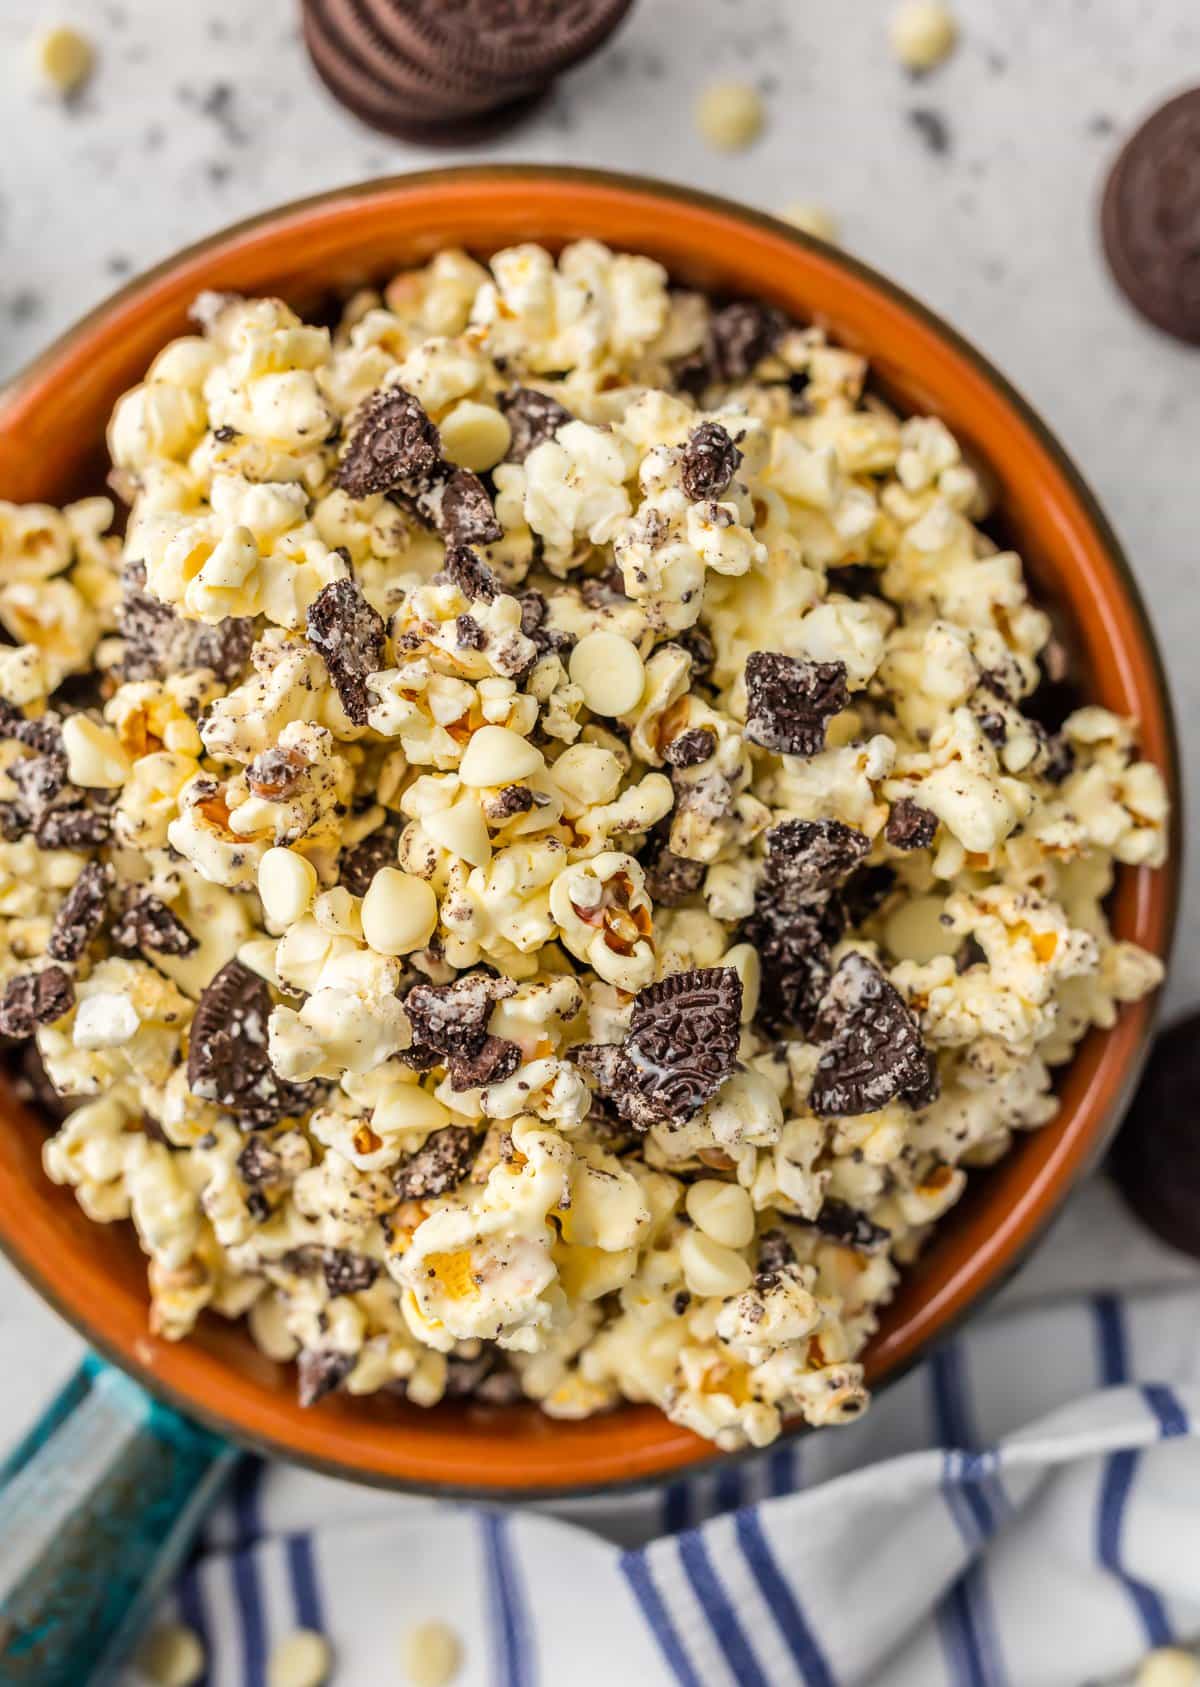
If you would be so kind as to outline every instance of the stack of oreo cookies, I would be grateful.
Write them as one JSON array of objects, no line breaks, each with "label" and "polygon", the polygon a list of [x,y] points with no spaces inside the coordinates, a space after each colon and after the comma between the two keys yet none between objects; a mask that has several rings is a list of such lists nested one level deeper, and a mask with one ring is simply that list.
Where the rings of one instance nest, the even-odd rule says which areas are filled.
[{"label": "stack of oreo cookies", "polygon": [[594,51],[611,35],[630,8],[632,0],[303,0],[303,37],[316,70],[333,95],[363,121],[400,139],[457,145],[488,137],[524,114],[556,76]]}]

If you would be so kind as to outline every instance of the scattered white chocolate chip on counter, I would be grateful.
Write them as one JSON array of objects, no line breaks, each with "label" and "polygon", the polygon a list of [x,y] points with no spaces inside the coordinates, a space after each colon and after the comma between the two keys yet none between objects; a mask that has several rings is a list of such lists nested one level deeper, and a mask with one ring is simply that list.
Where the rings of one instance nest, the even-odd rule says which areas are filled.
[{"label": "scattered white chocolate chip on counter", "polygon": [[272,1651],[267,1665],[267,1687],[320,1687],[327,1681],[333,1663],[331,1647],[324,1635],[312,1630],[300,1629],[281,1641]]},{"label": "scattered white chocolate chip on counter", "polygon": [[640,700],[645,682],[645,668],[636,646],[615,632],[595,631],[581,638],[571,653],[568,672],[572,681],[581,688],[586,706],[594,713],[606,717],[619,717],[634,709]]},{"label": "scattered white chocolate chip on counter", "polygon": [[385,867],[377,871],[363,899],[361,914],[363,935],[368,945],[378,953],[387,956],[400,956],[423,948],[429,941],[437,925],[438,909],[435,893],[427,881],[396,868]]},{"label": "scattered white chocolate chip on counter", "polygon": [[33,45],[34,59],[38,73],[57,93],[65,97],[77,92],[91,75],[95,61],[95,51],[89,39],[70,26],[56,25],[36,36]]},{"label": "scattered white chocolate chip on counter", "polygon": [[1200,1682],[1200,1666],[1195,1657],[1181,1649],[1170,1647],[1154,1650],[1143,1660],[1136,1677],[1136,1687],[1197,1687]]},{"label": "scattered white chocolate chip on counter", "polygon": [[180,1623],[167,1623],[152,1630],[139,1647],[134,1660],[136,1670],[151,1687],[192,1687],[204,1673],[207,1659],[204,1646],[196,1632],[188,1626]]},{"label": "scattered white chocolate chip on counter", "polygon": [[735,82],[713,83],[702,91],[696,103],[696,121],[700,134],[709,144],[722,151],[740,151],[750,146],[759,136],[764,125],[765,113],[761,95],[749,84]]},{"label": "scattered white chocolate chip on counter", "polygon": [[447,1687],[458,1673],[462,1658],[461,1644],[455,1632],[446,1624],[434,1620],[413,1626],[402,1639],[402,1665],[406,1681],[413,1687]]},{"label": "scattered white chocolate chip on counter", "polygon": [[896,59],[909,71],[918,74],[931,70],[947,58],[955,46],[958,30],[954,14],[939,0],[902,0],[893,13],[889,29],[891,48]]},{"label": "scattered white chocolate chip on counter", "polygon": [[791,202],[779,212],[780,217],[803,232],[828,243],[837,243],[840,232],[839,225],[833,214],[819,204],[806,202]]}]

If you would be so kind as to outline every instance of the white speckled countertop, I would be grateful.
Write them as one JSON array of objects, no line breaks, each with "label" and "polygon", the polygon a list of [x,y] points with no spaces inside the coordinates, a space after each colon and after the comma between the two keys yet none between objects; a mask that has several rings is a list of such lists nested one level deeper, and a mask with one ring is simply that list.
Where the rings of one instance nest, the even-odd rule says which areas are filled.
[{"label": "white speckled countertop", "polygon": [[[702,186],[771,210],[798,199],[826,204],[840,220],[844,245],[931,304],[981,347],[1037,406],[1088,476],[1129,549],[1163,642],[1186,744],[1200,709],[1200,591],[1194,597],[1200,530],[1200,356],[1145,327],[1112,288],[1097,249],[1096,198],[1121,134],[1200,65],[1200,9],[1187,0],[953,0],[964,31],[954,60],[922,82],[910,81],[888,57],[885,0],[641,0],[614,44],[558,86],[530,121],[481,154],[403,147],[362,127],[333,103],[308,67],[298,35],[298,0],[4,0],[0,10],[0,380],[126,277],[203,234],[272,204],[348,181],[477,156],[622,167]],[[79,1344],[5,1268],[0,1268],[0,1445],[6,1443],[71,1362]],[[1167,1257],[1127,1239],[1112,1252],[1115,1205],[1103,1186],[1077,1200],[1055,1242],[1065,1275],[1105,1257],[1111,1281],[1163,1274]],[[751,80],[767,101],[768,128],[748,154],[715,155],[696,136],[690,108],[710,77]],[[37,87],[29,67],[28,40],[52,18],[73,22],[96,41],[100,64],[85,93],[68,108]],[[1194,856],[1169,1002],[1176,1010],[1200,997],[1200,885]],[[920,111],[943,119],[946,146],[932,147]]]}]

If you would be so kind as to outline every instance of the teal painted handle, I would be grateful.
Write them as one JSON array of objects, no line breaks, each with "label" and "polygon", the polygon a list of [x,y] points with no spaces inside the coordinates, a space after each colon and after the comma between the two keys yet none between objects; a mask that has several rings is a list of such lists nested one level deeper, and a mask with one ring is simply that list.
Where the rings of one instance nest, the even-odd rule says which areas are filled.
[{"label": "teal painted handle", "polygon": [[151,1606],[180,1565],[199,1525],[237,1457],[230,1445],[152,1399],[128,1377],[89,1357],[0,1470],[0,1682],[41,1687],[96,1687],[112,1678],[144,1624]]}]

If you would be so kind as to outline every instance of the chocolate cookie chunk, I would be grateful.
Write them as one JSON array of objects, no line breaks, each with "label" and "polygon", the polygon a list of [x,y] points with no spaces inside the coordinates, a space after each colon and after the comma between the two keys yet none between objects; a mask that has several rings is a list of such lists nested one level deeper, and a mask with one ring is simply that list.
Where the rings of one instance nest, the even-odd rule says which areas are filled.
[{"label": "chocolate cookie chunk", "polygon": [[449,477],[442,488],[435,523],[449,546],[464,547],[475,545],[485,546],[496,543],[503,537],[503,530],[497,520],[490,495],[479,476],[468,470],[457,469]]},{"label": "chocolate cookie chunk", "polygon": [[412,496],[428,490],[446,475],[438,430],[414,395],[396,385],[371,394],[360,407],[344,454],[335,474],[335,484],[355,499],[398,489]]},{"label": "chocolate cookie chunk", "polygon": [[416,985],[405,995],[404,1006],[412,1027],[413,1043],[399,1058],[421,1071],[446,1063],[454,1090],[464,1090],[503,1080],[521,1064],[518,1045],[490,1035],[487,1028],[494,1003],[513,993],[513,982],[481,972],[462,976],[446,986]]},{"label": "chocolate cookie chunk", "polygon": [[383,667],[386,638],[384,622],[353,580],[339,579],[325,586],[307,609],[307,639],[322,656],[347,717],[356,725],[366,725],[370,701],[365,678]]},{"label": "chocolate cookie chunk", "polygon": [[1138,1088],[1112,1152],[1110,1169],[1125,1199],[1144,1224],[1169,1245],[1200,1260],[1200,1014],[1192,1013],[1157,1037]]},{"label": "chocolate cookie chunk", "polygon": [[789,910],[774,904],[768,886],[764,885],[752,916],[744,924],[741,935],[755,947],[759,957],[761,973],[757,1023],[772,1036],[794,1029],[808,1032],[831,978],[831,948],[839,933],[820,904]]},{"label": "chocolate cookie chunk", "polygon": [[478,1049],[471,1053],[462,1052],[451,1056],[448,1064],[451,1086],[454,1091],[464,1091],[502,1082],[513,1074],[521,1063],[521,1051],[518,1044],[488,1033]]},{"label": "chocolate cookie chunk", "polygon": [[717,748],[716,734],[710,728],[698,727],[686,731],[670,742],[662,752],[667,765],[681,769],[698,765],[709,759]]},{"label": "chocolate cookie chunk", "polygon": [[779,823],[766,833],[767,857],[764,869],[765,886],[772,906],[787,913],[827,900],[862,862],[870,847],[867,836],[839,821],[830,819],[813,821],[791,819]]},{"label": "chocolate cookie chunk", "polygon": [[683,1123],[709,1101],[736,1066],[743,985],[733,968],[712,967],[676,974],[637,993],[629,1033],[622,1045],[589,1045],[575,1051],[577,1061],[596,1078],[601,1091],[630,1123],[643,1129],[654,1123]]},{"label": "chocolate cookie chunk", "polygon": [[113,879],[112,868],[95,860],[88,862],[58,909],[47,943],[47,951],[53,959],[70,964],[78,961],[107,918],[109,890]]},{"label": "chocolate cookie chunk", "polygon": [[274,746],[263,751],[252,760],[247,768],[247,782],[252,793],[265,801],[286,801],[294,794],[309,766],[305,757],[296,749]]},{"label": "chocolate cookie chunk", "polygon": [[894,986],[871,960],[853,951],[843,958],[821,1003],[811,1038],[824,1046],[812,1084],[808,1105],[820,1116],[852,1116],[877,1111],[899,1096],[915,1108],[927,1106],[938,1096],[937,1068],[923,1041],[917,1019]]},{"label": "chocolate cookie chunk", "polygon": [[1105,251],[1115,279],[1137,311],[1165,332],[1190,344],[1200,344],[1200,91],[1197,87],[1178,96],[1156,111],[1127,142],[1110,176],[1103,199],[1101,225]]},{"label": "chocolate cookie chunk", "polygon": [[268,983],[235,958],[222,967],[202,992],[191,1025],[186,1081],[194,1094],[235,1115],[240,1128],[249,1130],[273,1124],[283,1117],[304,1112],[311,1105],[313,1086],[292,1084],[276,1076],[268,1057],[268,1021],[272,1005]]},{"label": "chocolate cookie chunk", "polygon": [[813,1224],[823,1236],[865,1252],[879,1251],[890,1241],[891,1233],[885,1228],[876,1224],[863,1212],[838,1199],[827,1198]]},{"label": "chocolate cookie chunk", "polygon": [[168,906],[150,892],[136,890],[129,895],[122,913],[112,929],[112,941],[116,947],[126,950],[183,957],[198,948],[198,940]]},{"label": "chocolate cookie chunk", "polygon": [[735,301],[716,311],[710,321],[707,349],[708,372],[711,379],[721,382],[741,381],[747,379],[761,360],[772,352],[788,326],[786,317],[776,309],[756,301]]},{"label": "chocolate cookie chunk", "polygon": [[931,847],[937,831],[938,821],[935,815],[909,798],[900,798],[891,809],[885,831],[887,842],[895,848],[907,852]]},{"label": "chocolate cookie chunk", "polygon": [[57,807],[47,810],[36,822],[34,828],[35,840],[39,848],[79,850],[103,846],[111,837],[111,816],[103,810],[80,808]]},{"label": "chocolate cookie chunk", "polygon": [[173,673],[210,668],[224,684],[236,682],[247,663],[254,640],[254,620],[229,617],[213,625],[187,620],[147,591],[145,563],[134,560],[126,565],[122,577],[122,596],[117,612],[118,631],[125,643],[117,673],[124,680],[160,680]]},{"label": "chocolate cookie chunk", "polygon": [[747,702],[746,736],[755,744],[776,752],[811,757],[824,749],[827,721],[846,707],[849,700],[845,664],[839,661],[824,663],[803,660],[775,652],[755,652],[746,658],[745,671]]},{"label": "chocolate cookie chunk", "polygon": [[397,0],[393,10],[393,37],[416,62],[437,73],[453,72],[510,83],[533,76],[546,80],[592,51],[613,32],[628,10],[632,0]]},{"label": "chocolate cookie chunk", "polygon": [[516,387],[499,396],[499,406],[509,423],[512,437],[505,461],[522,464],[534,448],[554,436],[558,429],[574,419],[570,411],[550,395],[533,388]]},{"label": "chocolate cookie chunk", "polygon": [[329,1294],[334,1297],[361,1292],[371,1287],[379,1273],[379,1264],[365,1256],[346,1248],[328,1247],[322,1251],[321,1266]]},{"label": "chocolate cookie chunk", "polygon": [[0,1035],[15,1039],[30,1038],[39,1025],[50,1024],[69,1012],[74,1003],[75,995],[72,977],[61,966],[51,965],[38,972],[18,974],[9,980],[0,996]]},{"label": "chocolate cookie chunk", "polygon": [[471,1130],[464,1126],[449,1125],[432,1132],[421,1147],[393,1170],[392,1175],[395,1188],[401,1200],[421,1200],[442,1195],[457,1187],[468,1174],[478,1153],[479,1143]]},{"label": "chocolate cookie chunk", "polygon": [[466,544],[452,544],[447,547],[443,568],[444,572],[469,602],[482,601],[490,603],[501,593],[500,581],[490,567]]},{"label": "chocolate cookie chunk", "polygon": [[694,501],[718,498],[725,492],[742,460],[742,454],[724,427],[716,423],[706,422],[693,431],[689,438],[680,462],[681,483],[686,496]]},{"label": "chocolate cookie chunk", "polygon": [[647,892],[656,906],[676,907],[700,889],[707,869],[705,863],[681,857],[670,850],[668,842],[670,829],[669,824],[663,822],[650,833],[639,859],[645,873]]},{"label": "chocolate cookie chunk", "polygon": [[310,1407],[338,1388],[354,1367],[356,1361],[352,1355],[332,1350],[304,1349],[297,1358],[298,1396],[301,1406]]},{"label": "chocolate cookie chunk", "polygon": [[339,858],[339,881],[353,896],[365,896],[379,868],[396,865],[400,831],[398,824],[391,820],[386,820],[358,842],[342,852]]}]

